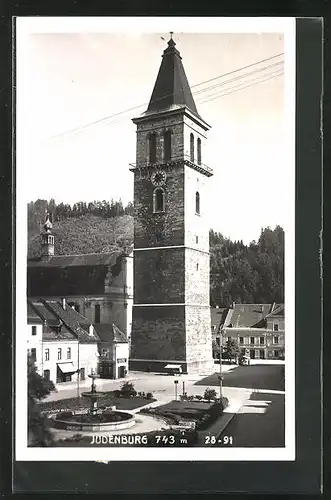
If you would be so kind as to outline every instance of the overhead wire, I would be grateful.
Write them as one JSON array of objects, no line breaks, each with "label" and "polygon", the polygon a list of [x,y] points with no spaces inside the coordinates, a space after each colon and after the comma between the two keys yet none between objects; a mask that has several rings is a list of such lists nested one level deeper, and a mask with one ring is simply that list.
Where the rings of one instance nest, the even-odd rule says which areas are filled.
[{"label": "overhead wire", "polygon": [[[277,77],[282,75],[285,73],[282,71],[278,72],[280,73],[275,73],[271,75],[270,74],[268,78],[259,77],[261,80],[251,84],[242,86],[242,84],[235,86],[231,89],[224,89],[226,90],[230,90],[229,92],[225,92],[218,94],[200,102],[199,105],[204,104],[220,97],[222,97],[233,93],[242,90],[255,86],[259,84]],[[255,79],[253,80],[257,80],[259,79]],[[236,88],[239,87],[241,88]]]},{"label": "overhead wire", "polygon": [[[147,105],[149,103],[145,103],[120,111],[99,119],[74,128],[52,136],[52,139],[58,138],[86,128],[104,122],[113,118],[138,109],[142,107]],[[285,53],[280,53],[270,57],[242,67],[237,69],[212,78],[199,83],[192,86],[191,89],[211,82],[229,75],[234,74],[249,68],[273,59],[280,56]],[[193,92],[194,96],[217,87],[225,85],[231,82],[249,75],[259,72],[263,71],[268,68],[284,63],[281,61],[268,66],[263,68],[259,68],[250,73],[245,75],[241,75],[229,81],[219,83],[219,84],[201,89],[196,92]],[[171,94],[167,95],[153,101],[153,102],[170,96]],[[116,122],[111,123],[118,123],[118,121],[114,121]]]}]

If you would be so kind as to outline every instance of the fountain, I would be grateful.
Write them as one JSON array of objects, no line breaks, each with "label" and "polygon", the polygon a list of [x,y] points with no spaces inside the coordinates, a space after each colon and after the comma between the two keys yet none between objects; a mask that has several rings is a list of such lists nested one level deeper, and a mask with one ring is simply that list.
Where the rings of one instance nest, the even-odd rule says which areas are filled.
[{"label": "fountain", "polygon": [[135,416],[130,413],[118,410],[115,407],[98,409],[98,400],[104,396],[107,392],[97,391],[95,380],[98,377],[93,370],[88,376],[92,381],[90,392],[83,392],[81,396],[90,400],[90,408],[86,410],[67,411],[58,413],[52,420],[54,428],[72,431],[109,431],[116,431],[126,429],[135,425]]},{"label": "fountain", "polygon": [[98,399],[104,396],[104,392],[97,391],[96,388],[95,379],[97,378],[97,374],[92,370],[88,377],[92,379],[91,389],[90,392],[86,392],[82,393],[82,396],[90,399],[91,403],[91,405],[89,411],[90,415],[94,416],[97,415],[98,411]]}]

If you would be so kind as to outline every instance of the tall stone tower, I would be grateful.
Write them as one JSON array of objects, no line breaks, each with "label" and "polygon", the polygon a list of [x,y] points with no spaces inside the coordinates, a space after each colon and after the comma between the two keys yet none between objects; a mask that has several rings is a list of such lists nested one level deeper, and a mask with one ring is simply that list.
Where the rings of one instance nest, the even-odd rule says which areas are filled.
[{"label": "tall stone tower", "polygon": [[180,364],[184,372],[209,372],[213,369],[209,289],[209,225],[206,215],[209,179],[213,174],[211,169],[202,163],[207,131],[210,127],[198,114],[182,63],[180,54],[172,37],[162,55],[162,61],[147,111],[133,121],[137,126],[136,163],[129,168],[134,174],[134,297],[131,342],[131,369],[136,370],[163,372],[167,364]]}]

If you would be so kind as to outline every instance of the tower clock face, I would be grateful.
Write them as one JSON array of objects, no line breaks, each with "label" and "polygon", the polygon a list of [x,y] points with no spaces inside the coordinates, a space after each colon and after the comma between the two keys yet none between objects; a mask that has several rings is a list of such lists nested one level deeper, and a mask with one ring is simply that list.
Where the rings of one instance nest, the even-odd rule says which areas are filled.
[{"label": "tower clock face", "polygon": [[154,186],[160,186],[164,184],[166,180],[166,174],[164,171],[158,170],[160,171],[153,172],[153,173],[151,176],[151,181]]}]

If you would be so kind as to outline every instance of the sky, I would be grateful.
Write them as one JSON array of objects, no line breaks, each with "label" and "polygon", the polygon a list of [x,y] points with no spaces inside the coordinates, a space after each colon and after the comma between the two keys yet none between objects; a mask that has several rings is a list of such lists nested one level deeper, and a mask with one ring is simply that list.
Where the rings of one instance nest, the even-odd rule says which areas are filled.
[{"label": "sky", "polygon": [[[169,33],[155,29],[155,33],[140,31],[95,32],[76,30],[59,33],[25,33],[18,54],[17,87],[17,115],[18,127],[17,140],[21,148],[18,172],[24,172],[24,201],[54,198],[57,203],[82,201],[122,199],[125,204],[133,199],[133,175],[129,170],[129,163],[135,163],[135,126],[131,120],[146,110],[156,78]],[[203,162],[214,169],[214,175],[210,180],[210,196],[208,202],[209,226],[229,238],[242,240],[246,243],[258,238],[262,227],[281,225],[285,227],[288,207],[284,200],[288,166],[286,157],[284,91],[284,33],[196,33],[178,31],[174,36],[199,113],[211,126]],[[258,64],[246,69],[240,69],[257,62]],[[95,120],[99,123],[84,127]],[[248,87],[239,91],[239,85]],[[201,83],[214,78],[213,82]],[[103,118],[122,113],[112,118]],[[263,78],[269,79],[257,84]],[[76,128],[75,132],[65,133]]]}]

